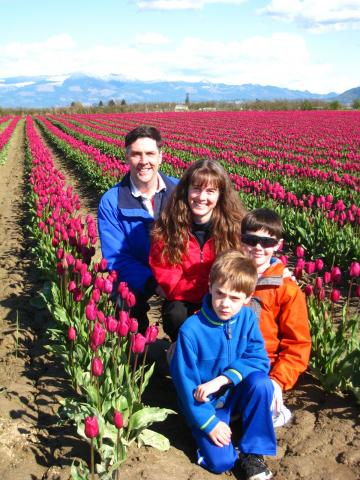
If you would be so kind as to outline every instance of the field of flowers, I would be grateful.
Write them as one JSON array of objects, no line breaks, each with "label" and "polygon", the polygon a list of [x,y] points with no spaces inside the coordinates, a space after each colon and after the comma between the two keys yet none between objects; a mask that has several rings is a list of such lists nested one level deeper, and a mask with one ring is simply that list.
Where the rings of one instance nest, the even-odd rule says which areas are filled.
[{"label": "field of flowers", "polygon": [[[170,447],[167,439],[149,428],[153,422],[164,420],[173,411],[144,405],[142,396],[153,372],[153,366],[146,366],[146,351],[159,334],[156,325],[149,327],[145,337],[137,332],[137,321],[130,316],[134,299],[126,284],[120,283],[119,290],[122,302],[115,306],[110,299],[116,272],[108,272],[105,259],[96,259],[97,226],[92,216],[81,218],[78,213],[80,202],[77,194],[65,183],[63,173],[56,169],[39,132],[60,152],[65,162],[72,164],[84,184],[101,193],[118,181],[127,170],[124,160],[123,137],[132,128],[140,124],[154,125],[161,130],[164,139],[162,171],[178,177],[190,163],[199,158],[211,158],[222,162],[247,209],[265,206],[276,209],[283,218],[286,234],[281,260],[289,265],[308,298],[313,346],[311,369],[328,391],[351,391],[360,402],[360,339],[359,335],[360,273],[360,114],[355,112],[222,112],[71,115],[45,115],[26,118],[26,166],[29,180],[28,199],[32,221],[29,228],[36,243],[34,251],[38,266],[49,280],[40,296],[39,306],[47,305],[56,322],[49,334],[50,348],[63,362],[76,394],[64,402],[62,415],[77,425],[78,433],[91,442],[91,462],[73,465],[72,474],[74,479],[89,478],[95,470],[94,449],[98,452],[97,472],[100,478],[109,478],[125,460],[128,447],[134,441],[164,450]],[[19,118],[2,117],[0,121],[0,159],[6,159],[6,149]]]}]

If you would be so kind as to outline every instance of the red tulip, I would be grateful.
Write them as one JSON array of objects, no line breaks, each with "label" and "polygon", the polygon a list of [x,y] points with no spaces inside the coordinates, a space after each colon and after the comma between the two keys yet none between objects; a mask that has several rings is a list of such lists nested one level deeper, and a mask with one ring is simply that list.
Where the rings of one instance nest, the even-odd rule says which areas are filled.
[{"label": "red tulip", "polygon": [[123,417],[120,411],[115,410],[114,415],[114,424],[117,429],[119,429],[123,428]]},{"label": "red tulip", "polygon": [[141,353],[144,351],[146,340],[144,336],[142,334],[138,333],[132,337],[132,343],[131,348],[132,352],[136,354]]},{"label": "red tulip", "polygon": [[318,272],[322,271],[323,267],[324,267],[324,263],[322,259],[316,259],[315,262],[316,269]]},{"label": "red tulip", "polygon": [[76,340],[76,336],[77,336],[75,328],[71,326],[71,327],[68,328],[68,331],[67,336],[68,340],[72,342]]},{"label": "red tulip", "polygon": [[156,339],[158,335],[159,330],[157,326],[155,325],[149,325],[151,326],[147,327],[145,335],[147,345],[148,344],[155,342]]},{"label": "red tulip", "polygon": [[331,282],[331,273],[326,271],[325,273],[324,271],[323,280],[324,278],[324,283],[327,284]]},{"label": "red tulip", "polygon": [[135,295],[131,292],[129,292],[126,298],[126,302],[129,308],[131,308],[135,305],[136,301]]},{"label": "red tulip", "polygon": [[106,333],[100,323],[95,323],[93,331],[92,331],[90,340],[92,349],[95,350],[104,343],[106,337]]},{"label": "red tulip", "polygon": [[281,258],[280,259],[284,266],[286,266],[288,264],[288,260],[287,256],[283,255],[279,257]]},{"label": "red tulip", "polygon": [[77,286],[72,292],[74,301],[78,303],[79,302],[82,300],[82,291]]},{"label": "red tulip", "polygon": [[130,318],[129,321],[129,329],[131,333],[136,333],[138,329],[138,323],[136,319],[134,318]]},{"label": "red tulip", "polygon": [[108,316],[105,322],[107,331],[110,333],[114,333],[117,329],[117,320],[112,316]]},{"label": "red tulip", "polygon": [[313,289],[312,285],[309,285],[309,284],[305,286],[304,291],[306,296],[309,297],[313,294]]},{"label": "red tulip", "polygon": [[92,361],[91,367],[92,375],[98,377],[102,375],[103,373],[103,364],[101,359],[97,357],[94,357]]},{"label": "red tulip", "polygon": [[299,246],[296,247],[296,255],[298,258],[303,257],[304,257],[305,252],[303,247],[299,245]]},{"label": "red tulip", "polygon": [[354,278],[359,276],[360,274],[360,263],[356,262],[352,262],[350,266],[349,273],[350,277]]},{"label": "red tulip", "polygon": [[339,301],[340,297],[340,291],[336,289],[333,289],[331,292],[330,296],[331,300],[331,301],[335,303]]},{"label": "red tulip", "polygon": [[98,436],[99,434],[99,430],[98,421],[96,416],[91,417],[91,416],[85,418],[85,434],[87,438],[94,438]]}]

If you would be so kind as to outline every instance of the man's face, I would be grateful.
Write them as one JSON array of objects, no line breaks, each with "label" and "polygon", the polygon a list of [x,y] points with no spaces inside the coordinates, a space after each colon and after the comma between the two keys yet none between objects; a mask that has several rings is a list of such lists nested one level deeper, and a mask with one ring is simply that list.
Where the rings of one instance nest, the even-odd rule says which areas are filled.
[{"label": "man's face", "polygon": [[144,138],[139,138],[128,147],[126,154],[126,160],[130,167],[130,175],[135,184],[139,189],[153,186],[157,180],[158,169],[162,159],[161,154],[157,146],[156,141],[151,138],[146,137]]},{"label": "man's face", "polygon": [[228,320],[238,313],[242,307],[249,299],[244,292],[241,292],[230,290],[227,285],[221,285],[216,282],[210,286],[210,291],[212,302],[212,307],[216,314],[221,320],[226,321]]}]

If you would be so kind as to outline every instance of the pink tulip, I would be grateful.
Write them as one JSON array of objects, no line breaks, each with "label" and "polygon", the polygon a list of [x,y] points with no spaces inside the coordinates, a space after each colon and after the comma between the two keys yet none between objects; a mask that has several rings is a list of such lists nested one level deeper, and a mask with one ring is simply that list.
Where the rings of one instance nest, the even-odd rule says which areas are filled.
[{"label": "pink tulip", "polygon": [[77,287],[72,291],[74,301],[78,303],[82,300],[82,290]]},{"label": "pink tulip", "polygon": [[97,313],[97,317],[98,321],[102,324],[104,324],[106,320],[106,316],[105,315],[102,311],[98,310]]},{"label": "pink tulip", "polygon": [[134,318],[130,318],[129,321],[129,329],[131,333],[136,333],[138,329],[138,323],[136,319]]},{"label": "pink tulip", "polygon": [[[127,282],[119,282],[118,286],[117,291],[121,297],[122,298],[126,298],[128,291]],[[123,293],[124,289],[127,289],[125,292],[127,293]]]},{"label": "pink tulip", "polygon": [[313,289],[312,285],[309,285],[309,284],[305,286],[304,291],[306,296],[309,297],[313,294]]},{"label": "pink tulip", "polygon": [[324,263],[322,259],[316,259],[315,261],[315,265],[316,269],[318,272],[322,271],[323,267],[324,267]]},{"label": "pink tulip", "polygon": [[302,268],[296,267],[295,267],[294,271],[294,275],[297,280],[301,279],[303,271],[302,272]]},{"label": "pink tulip", "polygon": [[145,347],[146,340],[145,338],[142,334],[138,333],[132,337],[132,342],[131,349],[133,353],[138,354],[143,352]]},{"label": "pink tulip", "polygon": [[154,343],[158,335],[159,330],[157,326],[155,325],[151,325],[146,329],[145,336],[146,340],[146,344]]},{"label": "pink tulip", "polygon": [[315,262],[310,261],[305,263],[305,269],[306,273],[311,274],[315,272],[316,268]]},{"label": "pink tulip", "polygon": [[76,289],[76,285],[75,281],[71,280],[68,285],[68,290],[70,293],[74,291]]},{"label": "pink tulip", "polygon": [[286,266],[288,263],[288,257],[284,255],[280,256],[280,259],[284,266]]},{"label": "pink tulip", "polygon": [[324,271],[323,280],[324,278],[324,283],[327,284],[331,282],[331,273],[326,271],[325,273]]},{"label": "pink tulip", "polygon": [[112,316],[108,316],[105,322],[107,331],[110,333],[112,333],[116,332],[117,328],[117,320]]},{"label": "pink tulip", "polygon": [[95,288],[92,291],[91,298],[95,301],[93,302],[97,303],[99,302],[101,297],[101,293],[99,289]]},{"label": "pink tulip", "polygon": [[123,428],[123,417],[120,411],[115,410],[114,415],[114,424],[117,429],[119,429]]},{"label": "pink tulip", "polygon": [[92,282],[92,276],[90,272],[86,271],[87,272],[84,272],[81,278],[81,282],[82,286],[86,288],[90,286]]},{"label": "pink tulip", "polygon": [[92,331],[90,340],[92,349],[95,350],[105,342],[106,334],[105,330],[103,328],[100,323],[95,323],[93,331]]},{"label": "pink tulip", "polygon": [[98,421],[96,416],[88,416],[90,417],[86,417],[84,422],[85,424],[85,434],[87,438],[94,438],[98,436],[99,434],[99,428]]},{"label": "pink tulip", "polygon": [[340,297],[340,291],[336,289],[333,289],[331,292],[330,297],[331,301],[335,303],[339,301]]},{"label": "pink tulip", "polygon": [[76,340],[76,335],[77,337],[76,330],[74,327],[71,326],[68,328],[67,339],[72,342]]},{"label": "pink tulip", "polygon": [[318,300],[322,301],[325,300],[326,294],[325,290],[326,289],[322,288],[318,291],[317,296]]},{"label": "pink tulip", "polygon": [[304,268],[306,263],[304,259],[305,258],[299,258],[297,261],[296,266],[297,268],[302,269]]},{"label": "pink tulip", "polygon": [[129,332],[130,320],[127,312],[123,311],[120,311],[119,315],[119,319],[117,329],[118,336],[125,337],[127,336]]},{"label": "pink tulip", "polygon": [[323,286],[323,281],[321,277],[316,277],[315,282],[315,289],[320,290]]},{"label": "pink tulip", "polygon": [[359,276],[360,274],[360,263],[356,262],[352,262],[350,266],[349,273],[350,277],[355,278]]},{"label": "pink tulip", "polygon": [[296,247],[296,255],[298,258],[303,257],[304,257],[305,252],[303,247],[299,245],[299,246]]},{"label": "pink tulip", "polygon": [[107,260],[104,258],[102,258],[100,262],[99,267],[100,271],[103,272],[107,271]]},{"label": "pink tulip", "polygon": [[95,303],[89,303],[85,308],[85,314],[86,318],[90,321],[95,321],[95,320],[97,316],[97,309]]},{"label": "pink tulip", "polygon": [[339,267],[336,266],[331,269],[331,278],[332,282],[337,283],[341,280],[341,269],[340,271]]},{"label": "pink tulip", "polygon": [[103,373],[103,364],[101,359],[97,357],[94,357],[92,361],[91,367],[92,375],[98,377],[102,375]]},{"label": "pink tulip", "polygon": [[129,290],[129,292],[126,298],[126,302],[129,308],[131,308],[135,305],[136,301],[135,295],[131,292]]},{"label": "pink tulip", "polygon": [[111,292],[112,294],[113,287],[113,283],[108,277],[104,282],[103,289],[104,293],[110,294]]}]

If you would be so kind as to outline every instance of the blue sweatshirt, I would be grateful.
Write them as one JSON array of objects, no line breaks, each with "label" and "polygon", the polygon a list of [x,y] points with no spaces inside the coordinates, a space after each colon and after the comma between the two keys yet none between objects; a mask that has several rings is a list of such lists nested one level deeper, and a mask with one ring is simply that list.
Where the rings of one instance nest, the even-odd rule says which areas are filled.
[{"label": "blue sweatshirt", "polygon": [[[211,432],[219,421],[216,415],[216,408],[221,408],[224,404],[233,387],[240,383],[249,374],[256,371],[269,372],[269,362],[256,316],[250,308],[243,306],[237,315],[227,321],[223,321],[218,318],[212,308],[210,295],[205,295],[201,310],[186,320],[180,329],[173,358],[170,365],[171,375],[177,391],[180,406],[190,426],[203,430],[207,434]],[[210,401],[202,403],[196,401],[193,394],[198,385],[209,381],[220,375],[226,375],[232,382],[225,388],[209,397]]]}]

